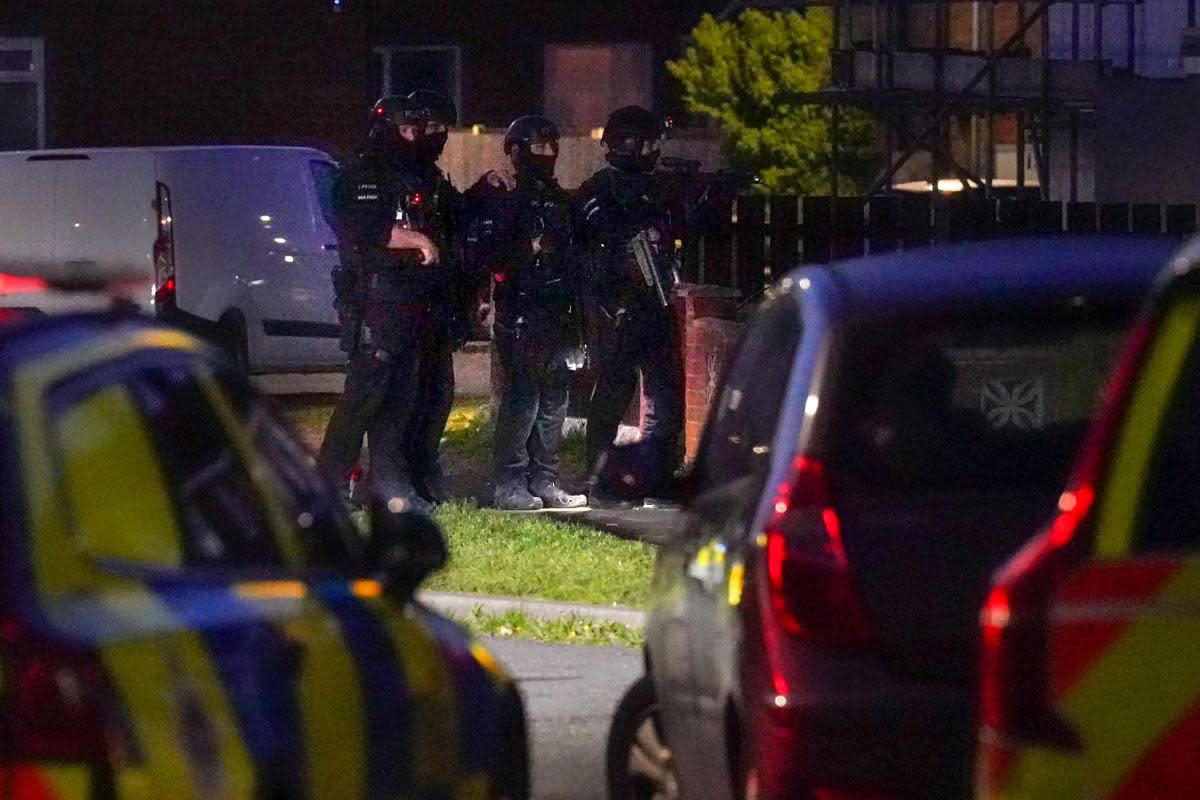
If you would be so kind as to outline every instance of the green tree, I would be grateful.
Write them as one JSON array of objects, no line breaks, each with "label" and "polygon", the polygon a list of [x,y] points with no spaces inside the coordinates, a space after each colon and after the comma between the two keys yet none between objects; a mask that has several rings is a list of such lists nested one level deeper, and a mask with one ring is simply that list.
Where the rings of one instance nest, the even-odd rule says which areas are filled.
[{"label": "green tree", "polygon": [[[719,22],[707,13],[693,31],[690,42],[681,58],[667,63],[668,70],[683,86],[683,101],[689,110],[715,119],[728,135],[728,158],[732,167],[759,175],[765,191],[823,195],[830,191],[831,109],[804,102],[803,97],[828,86],[833,22],[826,8],[813,8],[804,13],[745,10],[734,20]],[[841,110],[838,169],[841,193],[863,188],[876,162],[874,121],[868,114],[855,110]]]}]

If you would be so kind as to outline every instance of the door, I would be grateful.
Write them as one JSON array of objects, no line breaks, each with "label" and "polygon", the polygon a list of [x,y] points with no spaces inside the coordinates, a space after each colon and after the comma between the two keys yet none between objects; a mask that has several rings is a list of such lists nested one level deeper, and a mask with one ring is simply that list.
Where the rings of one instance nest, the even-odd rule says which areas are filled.
[{"label": "door", "polygon": [[783,405],[802,333],[799,306],[786,294],[767,302],[753,320],[732,361],[706,431],[695,470],[696,494],[688,506],[689,535],[681,547],[683,604],[680,613],[688,644],[687,706],[694,711],[698,725],[686,735],[687,748],[696,747],[696,775],[707,781],[722,780],[721,785],[732,785],[721,770],[724,759],[712,759],[712,753],[725,753],[726,709],[739,681],[742,589],[753,537],[750,527],[756,515],[775,455],[775,435],[783,415],[790,412]]},{"label": "door", "polygon": [[339,262],[336,241],[327,218],[328,202],[322,200],[322,193],[329,191],[336,169],[330,162],[314,158],[306,151],[269,152],[254,157],[252,166],[259,205],[270,210],[261,215],[262,230],[254,242],[252,272],[248,285],[260,318],[255,334],[262,334],[263,361],[276,369],[334,368],[345,361],[338,346],[339,330],[333,302],[332,269]]},{"label": "door", "polygon": [[1095,552],[1059,592],[1051,612],[1051,685],[1058,712],[1078,737],[1078,752],[1040,751],[1026,767],[1038,796],[1183,798],[1200,796],[1200,774],[1195,761],[1200,739],[1200,405],[1195,401],[1200,390],[1200,296],[1178,295],[1169,302],[1135,384],[1127,411],[1118,431],[1095,511]]},{"label": "door", "polygon": [[[129,744],[117,758],[116,776],[121,785],[148,787],[161,796],[252,798],[259,782],[254,721],[262,719],[261,693],[281,683],[272,672],[271,651],[261,643],[267,632],[255,614],[232,602],[227,586],[192,571],[197,542],[190,534],[189,513],[173,475],[163,462],[161,442],[146,424],[146,407],[125,370],[106,364],[65,379],[47,397],[47,445],[40,453],[59,465],[54,478],[60,518],[34,528],[33,562],[41,607],[58,631],[92,644],[108,672],[122,711]],[[220,476],[212,475],[205,491],[224,502]]]},{"label": "door", "polygon": [[296,563],[295,575],[302,575],[308,608],[304,629],[295,635],[304,642],[305,658],[299,689],[306,741],[310,744],[309,780],[315,796],[470,796],[486,782],[483,768],[495,754],[478,751],[494,745],[494,707],[487,697],[462,698],[456,676],[467,653],[448,654],[430,618],[385,595],[378,581],[354,578],[363,573],[362,538],[350,523],[337,496],[311,466],[309,458],[266,405],[236,375],[217,375],[224,415],[245,431],[244,446],[256,464],[255,472],[277,518],[285,523],[281,535],[284,553]]}]

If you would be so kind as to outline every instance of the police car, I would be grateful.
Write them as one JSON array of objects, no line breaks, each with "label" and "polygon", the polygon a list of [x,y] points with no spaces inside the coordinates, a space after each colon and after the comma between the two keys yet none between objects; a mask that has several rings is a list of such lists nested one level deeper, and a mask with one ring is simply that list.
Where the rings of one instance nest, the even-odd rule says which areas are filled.
[{"label": "police car", "polygon": [[445,560],[445,543],[435,525],[423,518],[377,510],[369,537],[358,535],[332,491],[317,477],[293,438],[232,368],[190,336],[119,314],[39,318],[2,310],[0,314],[0,481],[0,797],[27,800],[90,798],[520,798],[529,795],[523,707],[514,684],[488,653],[457,626],[411,600],[418,582]]},{"label": "police car", "polygon": [[999,571],[982,614],[983,646],[977,796],[991,800],[1035,798],[1194,798],[1200,796],[1200,506],[1200,242],[1195,241],[1176,257],[1130,338],[1107,393],[1105,408],[1092,429],[1052,523]]}]

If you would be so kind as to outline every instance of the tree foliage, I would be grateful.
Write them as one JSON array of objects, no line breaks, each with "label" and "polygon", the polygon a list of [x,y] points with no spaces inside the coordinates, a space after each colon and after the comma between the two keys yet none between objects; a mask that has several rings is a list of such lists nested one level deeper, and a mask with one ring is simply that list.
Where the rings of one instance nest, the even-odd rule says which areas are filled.
[{"label": "tree foliage", "polygon": [[[690,43],[681,58],[667,63],[668,70],[683,86],[683,99],[688,109],[716,120],[728,135],[728,157],[732,166],[760,176],[766,191],[825,195],[830,189],[831,111],[824,107],[803,102],[803,96],[823,89],[829,81],[832,20],[826,9],[813,8],[804,13],[745,10],[734,20],[719,22],[707,13],[692,32]],[[875,130],[872,118],[861,111],[842,110],[840,124],[838,173],[843,192],[864,184],[875,162]]]}]

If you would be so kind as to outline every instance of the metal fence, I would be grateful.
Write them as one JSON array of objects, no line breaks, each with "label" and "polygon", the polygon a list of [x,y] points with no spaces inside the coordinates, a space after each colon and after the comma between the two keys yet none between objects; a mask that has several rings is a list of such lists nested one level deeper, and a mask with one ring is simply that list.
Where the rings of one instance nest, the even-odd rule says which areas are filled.
[{"label": "metal fence", "polygon": [[1197,230],[1197,205],[1182,205],[1062,202],[949,195],[891,195],[871,198],[772,196],[742,194],[729,187],[719,187],[711,192],[703,213],[694,216],[688,233],[682,240],[682,277],[685,281],[736,288],[746,297],[754,296],[779,275],[800,263],[815,263],[948,242],[988,239],[1007,236],[1102,233],[1154,234],[1184,238]]}]

